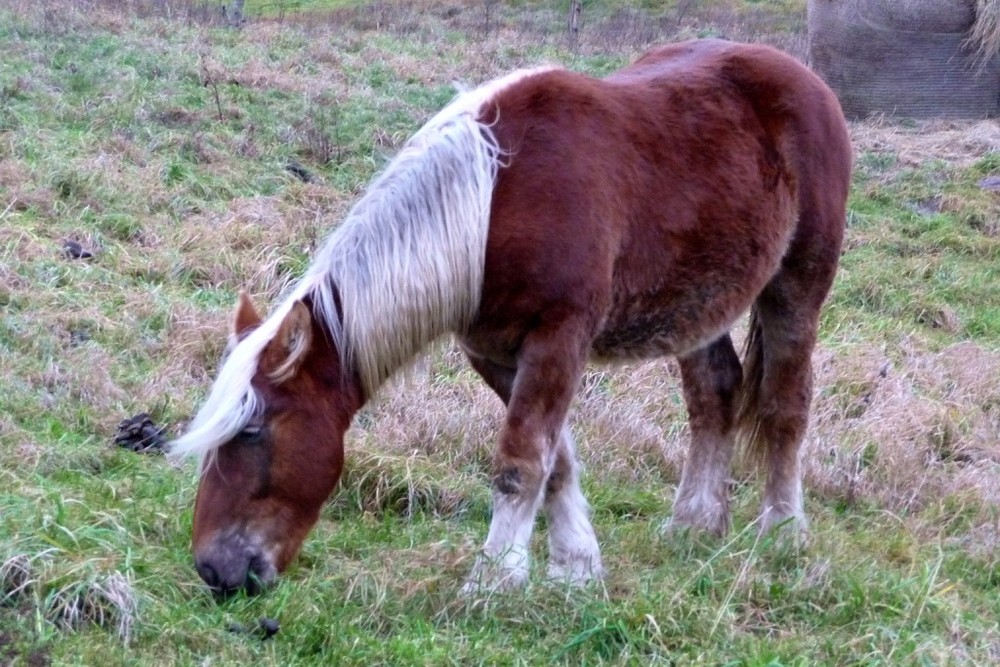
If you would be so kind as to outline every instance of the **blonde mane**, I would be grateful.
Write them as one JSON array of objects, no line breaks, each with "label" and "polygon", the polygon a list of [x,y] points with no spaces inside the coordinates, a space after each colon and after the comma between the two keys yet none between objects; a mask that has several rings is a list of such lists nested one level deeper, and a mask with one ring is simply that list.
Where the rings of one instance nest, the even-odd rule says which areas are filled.
[{"label": "blonde mane", "polygon": [[[257,411],[259,399],[251,384],[261,354],[294,304],[305,297],[311,297],[314,317],[324,325],[347,370],[358,373],[367,396],[373,395],[388,377],[434,339],[446,333],[466,329],[479,308],[493,188],[503,156],[490,127],[479,120],[481,110],[501,90],[548,67],[514,73],[459,96],[415,134],[372,184],[344,221],[318,251],[305,275],[264,322],[234,347],[222,367],[207,398],[184,435],[169,444],[172,457],[204,456],[234,437]],[[340,313],[334,295],[340,299]]]}]

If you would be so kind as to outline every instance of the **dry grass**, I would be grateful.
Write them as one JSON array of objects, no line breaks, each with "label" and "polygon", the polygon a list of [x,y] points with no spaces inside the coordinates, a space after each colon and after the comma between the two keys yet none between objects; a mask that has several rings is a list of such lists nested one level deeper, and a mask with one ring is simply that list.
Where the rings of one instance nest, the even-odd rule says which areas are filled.
[{"label": "dry grass", "polygon": [[33,570],[30,557],[23,554],[15,554],[0,563],[0,605],[11,604],[23,596],[30,595],[32,587],[35,583],[33,576]]},{"label": "dry grass", "polygon": [[[1000,353],[971,343],[959,343],[933,354],[914,343],[902,345],[902,357],[890,359],[876,347],[820,348],[815,356],[816,376],[812,423],[805,447],[806,486],[819,496],[833,501],[879,507],[894,513],[914,513],[950,495],[973,494],[982,505],[1000,507],[1000,447],[995,438],[1000,429]],[[344,477],[349,494],[367,498],[360,503],[384,509],[388,503],[408,507],[406,497],[424,498],[435,509],[440,497],[450,498],[419,470],[470,471],[484,485],[502,415],[500,402],[463,365],[461,354],[450,348],[414,370],[363,413],[348,440],[362,453],[350,462],[358,468]],[[585,377],[570,419],[588,475],[604,485],[661,480],[665,506],[686,455],[688,433],[675,363],[664,360],[621,369],[592,369]]]},{"label": "dry grass", "polygon": [[984,505],[1000,507],[1000,486],[996,481],[1000,468],[1000,447],[995,438],[1000,429],[1000,353],[969,343],[959,343],[935,354],[903,343],[900,358],[890,359],[880,349],[851,349],[843,356],[824,349],[817,354],[817,389],[807,455],[807,486],[822,496],[849,504],[864,503],[895,513],[914,513],[950,495],[972,493]]},{"label": "dry grass", "polygon": [[968,43],[975,48],[978,58],[984,63],[1000,54],[1000,0],[976,0],[976,19],[969,33]]},{"label": "dry grass", "polygon": [[940,161],[955,167],[965,167],[974,163],[990,152],[1000,152],[1000,123],[993,120],[967,121],[933,120],[913,121],[904,125],[883,117],[860,122],[851,123],[850,128],[856,154],[867,152],[894,154],[900,166],[911,168],[918,167],[932,161]]},{"label": "dry grass", "polygon": [[[503,404],[470,368],[457,348],[449,344],[418,360],[401,378],[382,391],[381,397],[363,411],[347,439],[368,456],[375,450],[396,457],[419,457],[444,470],[462,470],[479,475],[479,483],[485,484],[503,417]],[[593,367],[585,374],[573,408],[571,420],[578,447],[590,473],[602,481],[621,482],[652,477],[677,480],[686,445],[685,411],[680,397],[679,376],[674,361],[662,360],[620,368]]]},{"label": "dry grass", "polygon": [[94,624],[114,630],[119,640],[126,645],[130,642],[138,617],[140,596],[130,578],[117,571],[105,573],[97,562],[93,560],[75,564],[68,572],[54,573],[58,550],[50,549],[30,554],[13,554],[0,561],[0,607],[22,605],[33,597],[44,598],[44,613],[48,619],[70,630],[78,630],[89,624]]},{"label": "dry grass", "polygon": [[131,639],[133,629],[137,621],[138,596],[133,583],[124,575],[119,572],[113,572],[107,575],[92,576],[68,583],[50,592],[47,598],[46,610],[49,616],[68,629],[76,630],[90,624],[113,629],[122,643],[127,646]]}]

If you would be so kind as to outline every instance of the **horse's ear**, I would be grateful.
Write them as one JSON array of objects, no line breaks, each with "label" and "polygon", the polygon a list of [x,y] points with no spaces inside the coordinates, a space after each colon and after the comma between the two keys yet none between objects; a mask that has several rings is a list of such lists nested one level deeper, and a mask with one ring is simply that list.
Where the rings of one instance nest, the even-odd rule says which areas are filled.
[{"label": "horse's ear", "polygon": [[280,383],[292,377],[297,371],[302,361],[311,348],[312,342],[312,316],[309,308],[299,300],[292,307],[279,326],[278,331],[262,352],[258,366],[272,381]]},{"label": "horse's ear", "polygon": [[240,338],[250,330],[256,327],[263,321],[246,292],[241,290],[239,296],[234,316],[233,325],[233,333],[236,338]]}]

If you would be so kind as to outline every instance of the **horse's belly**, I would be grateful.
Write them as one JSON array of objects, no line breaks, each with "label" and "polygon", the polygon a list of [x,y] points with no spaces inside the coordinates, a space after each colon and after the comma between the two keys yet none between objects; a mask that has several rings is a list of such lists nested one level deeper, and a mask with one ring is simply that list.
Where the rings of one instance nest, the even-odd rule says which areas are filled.
[{"label": "horse's belly", "polygon": [[728,331],[749,308],[774,271],[773,261],[759,263],[741,276],[721,274],[732,270],[709,274],[698,280],[680,280],[676,274],[670,284],[637,292],[619,292],[600,331],[592,343],[592,357],[607,360],[682,355],[713,341]]},{"label": "horse's belly", "polygon": [[717,313],[712,317],[698,317],[690,311],[652,311],[634,315],[626,321],[615,322],[613,326],[605,328],[595,339],[592,346],[592,356],[599,360],[631,359],[683,355],[715,340],[730,329],[735,321],[747,308]]}]

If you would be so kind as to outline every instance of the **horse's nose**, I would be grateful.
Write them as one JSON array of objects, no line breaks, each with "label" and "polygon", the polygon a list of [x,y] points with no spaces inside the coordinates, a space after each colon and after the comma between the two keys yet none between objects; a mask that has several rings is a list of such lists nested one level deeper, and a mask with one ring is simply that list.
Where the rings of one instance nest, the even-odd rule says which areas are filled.
[{"label": "horse's nose", "polygon": [[266,584],[273,579],[273,569],[262,555],[239,550],[234,553],[222,553],[216,552],[204,557],[196,558],[195,566],[200,576],[217,596],[226,597],[244,588],[249,595],[255,595],[261,592]]},{"label": "horse's nose", "polygon": [[224,563],[217,559],[213,561],[205,560],[197,560],[195,565],[200,576],[216,595],[223,597],[231,595],[243,587],[247,577],[246,563],[241,564],[232,562]]},{"label": "horse's nose", "polygon": [[245,588],[250,595],[258,593],[260,589],[255,577],[251,573],[251,564],[254,559],[243,557],[237,557],[226,559],[200,559],[196,561],[196,569],[203,580],[217,596],[227,597]]}]

